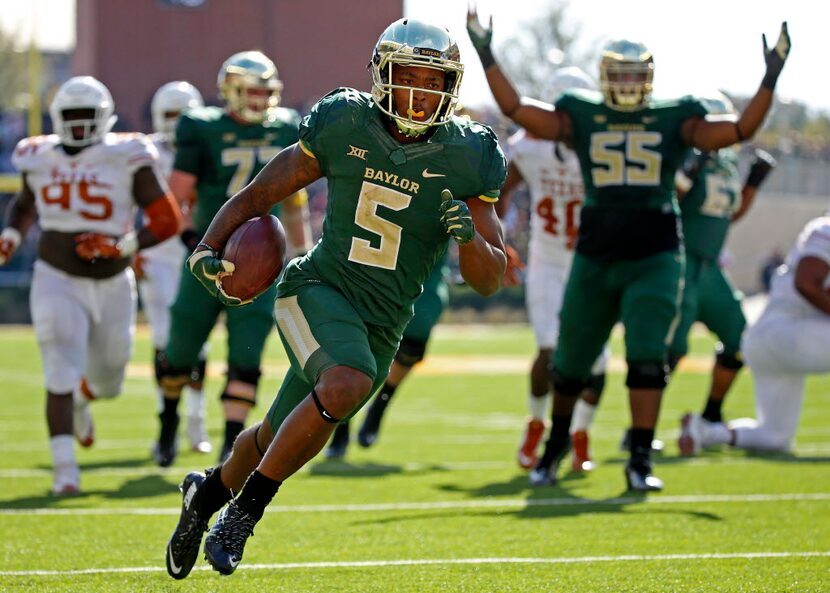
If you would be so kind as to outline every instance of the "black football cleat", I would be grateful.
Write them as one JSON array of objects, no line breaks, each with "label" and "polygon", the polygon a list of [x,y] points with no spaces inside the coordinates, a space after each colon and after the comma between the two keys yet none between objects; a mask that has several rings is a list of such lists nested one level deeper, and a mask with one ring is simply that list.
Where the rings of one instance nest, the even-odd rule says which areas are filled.
[{"label": "black football cleat", "polygon": [[636,464],[628,463],[624,470],[628,490],[645,492],[652,491],[661,491],[664,486],[663,481],[652,474],[651,465],[643,464]]},{"label": "black football cleat", "polygon": [[248,538],[254,535],[253,530],[257,520],[238,507],[234,499],[219,514],[216,521],[205,539],[204,551],[206,559],[215,570],[224,575],[229,575],[234,572],[242,558],[245,544]]},{"label": "black football cleat", "polygon": [[330,442],[324,454],[327,459],[340,459],[344,457],[348,448],[349,442],[349,421],[343,421],[336,427]]},{"label": "black football cleat", "polygon": [[190,508],[194,494],[198,488],[204,481],[206,476],[198,471],[187,474],[179,487],[183,495],[182,508],[179,521],[167,545],[166,556],[166,566],[169,575],[175,579],[183,579],[189,574],[197,558],[203,534],[208,528],[208,521],[200,517],[195,510]]},{"label": "black football cleat", "polygon": [[368,408],[357,436],[357,440],[359,445],[364,448],[370,447],[378,440],[380,424],[390,399],[386,394],[380,394],[371,403]]}]

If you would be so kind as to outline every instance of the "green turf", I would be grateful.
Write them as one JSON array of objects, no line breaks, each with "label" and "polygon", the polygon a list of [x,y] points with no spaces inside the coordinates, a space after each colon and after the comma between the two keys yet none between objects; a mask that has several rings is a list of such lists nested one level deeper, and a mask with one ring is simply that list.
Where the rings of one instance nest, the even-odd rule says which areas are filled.
[{"label": "green turf", "polygon": [[[353,445],[343,463],[316,459],[285,484],[247,546],[242,566],[232,577],[221,578],[200,559],[188,580],[173,582],[164,571],[164,546],[177,518],[180,496],[175,486],[187,470],[205,467],[214,459],[184,451],[170,470],[156,469],[148,455],[156,431],[155,402],[151,379],[131,376],[120,399],[94,404],[96,447],[81,452],[83,496],[58,500],[47,494],[51,482],[38,352],[30,329],[0,330],[0,406],[0,478],[0,591],[76,591],[391,592],[672,591],[787,592],[830,591],[830,379],[810,378],[795,455],[759,456],[737,451],[711,451],[694,460],[676,456],[677,420],[684,410],[701,408],[709,380],[704,372],[680,372],[666,393],[658,435],[668,443],[656,469],[666,483],[665,492],[645,497],[625,492],[618,441],[628,416],[622,373],[612,372],[591,440],[598,467],[590,476],[563,472],[559,487],[532,489],[513,458],[524,420],[528,367],[535,347],[527,327],[440,327],[429,353],[435,369],[464,357],[519,361],[506,371],[496,365],[458,375],[417,370],[399,391],[383,427],[380,442],[368,451]],[[754,414],[750,375],[742,374],[725,408],[729,417]],[[266,374],[256,415],[262,414],[280,379],[272,372]],[[211,396],[209,429],[215,445],[221,437],[219,404]],[[713,342],[703,335],[692,339],[692,356],[706,362]],[[283,366],[286,360],[275,338],[267,351],[269,366]],[[135,361],[147,364],[151,350],[143,332],[137,341]],[[210,358],[220,361],[224,348],[218,334]],[[222,379],[211,376],[207,390],[215,395]],[[622,346],[616,336],[613,348],[618,357]]]}]

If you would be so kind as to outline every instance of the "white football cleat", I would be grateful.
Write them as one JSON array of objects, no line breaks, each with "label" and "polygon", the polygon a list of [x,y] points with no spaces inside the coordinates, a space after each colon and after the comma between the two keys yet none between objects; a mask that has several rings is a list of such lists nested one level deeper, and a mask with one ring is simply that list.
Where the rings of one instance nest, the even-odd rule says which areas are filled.
[{"label": "white football cleat", "polygon": [[80,493],[80,476],[79,467],[75,464],[68,465],[55,467],[53,473],[53,486],[51,491],[54,496],[70,496]]},{"label": "white football cleat", "polygon": [[212,445],[209,439],[205,425],[205,420],[203,416],[188,416],[186,420],[186,430],[192,451],[205,454],[211,453],[213,449]]}]

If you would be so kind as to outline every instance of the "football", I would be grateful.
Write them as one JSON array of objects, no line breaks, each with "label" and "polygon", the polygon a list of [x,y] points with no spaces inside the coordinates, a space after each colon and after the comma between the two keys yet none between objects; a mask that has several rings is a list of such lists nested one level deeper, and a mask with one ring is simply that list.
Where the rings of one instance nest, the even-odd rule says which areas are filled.
[{"label": "football", "polygon": [[247,301],[254,299],[271,287],[282,269],[286,250],[286,237],[279,219],[272,215],[267,215],[249,220],[238,227],[230,237],[221,255],[222,259],[232,262],[236,266],[233,274],[223,277],[221,281],[223,290],[229,295]]}]

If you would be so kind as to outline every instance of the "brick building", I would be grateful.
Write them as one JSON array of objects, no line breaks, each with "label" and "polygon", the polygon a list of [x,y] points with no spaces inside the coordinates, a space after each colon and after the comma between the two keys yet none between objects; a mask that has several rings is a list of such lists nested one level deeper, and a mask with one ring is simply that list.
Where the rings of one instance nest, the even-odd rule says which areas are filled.
[{"label": "brick building", "polygon": [[368,90],[369,80],[365,67],[371,57],[371,49],[384,28],[403,14],[403,0],[77,0],[77,46],[72,58],[72,74],[93,74],[111,89],[121,121],[120,129],[150,130],[149,102],[156,89],[167,81],[181,79],[190,81],[200,90],[208,103],[217,103],[216,75],[221,64],[232,53],[257,48],[274,60],[284,83],[283,104],[303,110],[328,91],[338,86],[351,86]]}]

